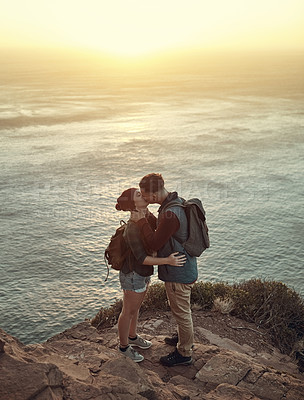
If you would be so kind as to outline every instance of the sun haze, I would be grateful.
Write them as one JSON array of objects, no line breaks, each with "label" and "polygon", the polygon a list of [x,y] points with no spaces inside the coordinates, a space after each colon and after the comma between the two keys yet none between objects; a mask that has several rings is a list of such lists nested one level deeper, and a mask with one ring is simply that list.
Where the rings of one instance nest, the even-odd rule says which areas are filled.
[{"label": "sun haze", "polygon": [[249,49],[302,50],[304,46],[304,0],[230,0],[216,0],[212,1],[196,0],[156,0],[152,1],[142,0],[88,0],[84,1],[66,0],[11,0],[2,4],[0,19],[0,47],[5,48],[58,48],[83,49],[121,57],[140,56],[164,51],[191,48],[213,50],[229,49],[238,50]]}]

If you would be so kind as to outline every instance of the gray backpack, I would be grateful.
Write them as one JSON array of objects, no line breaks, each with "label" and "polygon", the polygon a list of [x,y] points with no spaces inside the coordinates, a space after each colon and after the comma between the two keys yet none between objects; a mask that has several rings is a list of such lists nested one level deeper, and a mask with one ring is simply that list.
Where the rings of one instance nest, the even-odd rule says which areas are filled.
[{"label": "gray backpack", "polygon": [[188,238],[185,242],[181,243],[183,247],[187,252],[191,256],[199,257],[206,249],[210,247],[210,243],[209,239],[208,228],[206,223],[205,212],[202,203],[198,198],[194,198],[187,200],[181,198],[182,202],[183,203],[173,200],[166,205],[163,210],[164,211],[171,207],[176,206],[182,207],[185,211],[188,223]]}]

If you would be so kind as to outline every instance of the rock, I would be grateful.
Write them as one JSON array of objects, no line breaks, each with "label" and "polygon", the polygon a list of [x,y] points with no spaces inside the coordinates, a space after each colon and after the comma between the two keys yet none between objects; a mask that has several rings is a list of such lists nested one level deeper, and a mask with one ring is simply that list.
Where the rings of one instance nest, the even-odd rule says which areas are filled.
[{"label": "rock", "polygon": [[247,390],[243,390],[235,386],[224,383],[219,385],[218,385],[216,389],[210,392],[205,398],[207,400],[258,400],[261,398],[256,397],[254,394]]},{"label": "rock", "polygon": [[6,354],[1,356],[0,363],[1,363],[0,386],[0,398],[7,400],[23,400],[31,398],[40,399],[61,399],[63,394],[63,374],[55,365],[46,363],[31,363],[16,359]]},{"label": "rock", "polygon": [[250,346],[246,344],[242,345],[240,345],[232,340],[227,338],[223,338],[213,333],[208,330],[201,327],[197,327],[198,330],[210,343],[226,349],[246,354],[254,355],[254,349]]},{"label": "rock", "polygon": [[[253,392],[256,396],[270,400],[284,399],[289,398],[293,400],[299,400],[303,399],[304,388],[304,384],[290,376],[274,370],[270,370],[262,371],[261,370],[257,372],[253,371],[239,384],[238,388],[245,388]],[[301,396],[297,395],[297,392],[299,395],[302,390]],[[294,397],[290,397],[292,392]]]},{"label": "rock", "polygon": [[186,395],[188,395],[190,399],[195,398],[200,398],[202,392],[202,388],[201,384],[194,381],[189,381],[189,379],[181,375],[176,375],[171,378],[169,382],[176,387],[185,391]]},{"label": "rock", "polygon": [[249,363],[240,359],[232,354],[228,355],[220,354],[215,356],[204,365],[198,372],[194,377],[202,382],[211,383],[217,384],[226,383],[233,385],[238,385],[241,380],[247,375],[251,368]]},{"label": "rock", "polygon": [[4,353],[4,348],[5,342],[1,340],[0,341],[0,354],[3,353]]},{"label": "rock", "polygon": [[174,348],[164,344],[164,336],[168,331],[166,323],[169,319],[168,314],[158,318],[154,316],[150,324],[147,318],[139,329],[142,335],[153,342],[153,346],[147,350],[139,350],[145,357],[144,361],[137,364],[119,354],[117,350],[117,328],[113,327],[108,329],[97,331],[87,320],[40,344],[26,346],[0,329],[0,399],[7,400],[116,400],[190,400],[194,399],[211,400],[276,400],[282,398],[289,400],[302,400],[304,391],[303,376],[297,372],[296,364],[289,358],[271,348],[268,352],[259,352],[243,343],[234,343],[231,337],[227,340],[204,329],[196,329],[196,337],[202,338],[203,343],[196,341],[193,353],[193,364],[189,366],[163,367],[159,362],[160,356],[170,353]]},{"label": "rock", "polygon": [[102,367],[101,371],[102,375],[111,375],[118,378],[117,380],[124,380],[129,383],[132,383],[132,386],[137,389],[137,393],[150,391],[154,393],[154,388],[145,371],[140,366],[129,359],[123,357],[119,357],[112,360],[107,361]]}]

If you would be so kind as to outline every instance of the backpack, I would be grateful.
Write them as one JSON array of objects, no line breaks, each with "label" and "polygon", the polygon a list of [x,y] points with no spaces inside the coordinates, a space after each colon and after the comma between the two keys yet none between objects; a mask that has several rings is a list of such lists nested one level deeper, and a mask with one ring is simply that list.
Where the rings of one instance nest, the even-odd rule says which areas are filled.
[{"label": "backpack", "polygon": [[107,247],[104,253],[104,260],[108,270],[106,279],[105,280],[106,282],[109,275],[109,265],[116,270],[121,270],[127,257],[131,255],[131,250],[127,244],[124,238],[124,234],[127,224],[121,219],[120,225],[116,230],[115,234],[111,237],[110,242]]},{"label": "backpack", "polygon": [[198,198],[194,198],[186,200],[181,197],[182,203],[175,200],[168,203],[164,208],[165,210],[171,207],[176,206],[182,207],[185,211],[188,223],[188,238],[185,242],[181,242],[177,239],[190,256],[199,257],[206,249],[210,247],[210,243],[207,224],[206,225],[205,211],[203,207],[202,203]]}]

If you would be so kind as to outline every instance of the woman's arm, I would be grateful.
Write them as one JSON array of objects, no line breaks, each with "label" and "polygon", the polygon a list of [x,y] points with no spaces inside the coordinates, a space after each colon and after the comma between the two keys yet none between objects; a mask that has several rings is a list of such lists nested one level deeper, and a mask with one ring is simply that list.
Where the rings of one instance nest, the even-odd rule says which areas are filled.
[{"label": "woman's arm", "polygon": [[171,254],[167,257],[158,257],[146,256],[146,257],[143,262],[143,265],[161,265],[165,264],[179,267],[183,266],[186,261],[186,257],[184,254],[179,256],[177,256],[178,252],[176,252]]},{"label": "woman's arm", "polygon": [[160,258],[147,255],[147,253],[143,245],[142,238],[141,240],[139,229],[134,222],[129,221],[125,231],[126,235],[124,236],[135,258],[139,264],[144,265],[161,265],[165,264],[180,267],[182,267],[186,261],[186,256],[184,255],[177,256],[178,252],[174,253],[167,257]]}]

